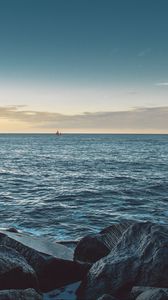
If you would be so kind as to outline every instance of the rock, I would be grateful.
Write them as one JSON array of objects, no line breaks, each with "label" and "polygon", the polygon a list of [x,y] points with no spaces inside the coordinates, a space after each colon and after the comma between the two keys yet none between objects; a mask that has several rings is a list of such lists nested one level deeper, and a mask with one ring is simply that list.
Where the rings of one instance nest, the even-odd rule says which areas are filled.
[{"label": "rock", "polygon": [[77,246],[74,253],[74,260],[76,261],[87,262],[91,262],[91,263],[95,262],[101,258],[107,255],[110,251],[107,246],[103,243],[100,236],[96,234],[91,234],[93,235],[88,235],[81,240]]},{"label": "rock", "polygon": [[42,254],[31,248],[26,246],[19,242],[9,237],[5,234],[4,233],[0,233],[0,246],[3,246],[11,248],[15,250],[20,253],[20,255],[24,257],[30,266],[37,272],[43,263],[45,263],[46,259],[46,257],[42,255]]},{"label": "rock", "polygon": [[168,300],[168,293],[163,290],[164,289],[157,288],[155,289],[150,289],[140,294],[136,299],[137,300]]},{"label": "rock", "polygon": [[6,231],[14,233],[19,233],[17,229],[13,227],[9,227],[11,228],[7,228]]},{"label": "rock", "polygon": [[140,286],[134,286],[131,291],[130,294],[130,296],[131,300],[135,300],[140,294],[150,289],[152,287]]},{"label": "rock", "polygon": [[74,250],[79,242],[79,240],[66,240],[68,241],[57,240],[57,243],[65,246],[73,250]]},{"label": "rock", "polygon": [[23,289],[31,287],[37,289],[38,289],[38,283],[37,278],[35,272],[32,268],[32,267],[28,265],[27,261],[16,251],[10,248],[4,246],[0,246],[0,289]]},{"label": "rock", "polygon": [[[54,257],[38,251],[23,244],[17,240],[12,238],[5,234],[1,232],[0,235],[0,245],[4,245],[16,250],[20,253],[20,255],[24,257],[28,263],[35,271],[37,275],[42,292],[43,291],[49,292],[52,289],[57,288],[70,283],[81,280],[91,266],[87,264],[81,264],[72,260],[62,259],[62,258],[66,257],[66,252],[68,258],[72,258],[73,256],[69,254],[73,253],[72,250],[62,245],[55,244],[55,250],[59,250],[58,251],[58,257]],[[31,236],[30,238],[30,244],[37,247],[37,239],[34,240]],[[9,233],[14,234],[16,239],[16,233]],[[17,239],[19,239],[19,235],[17,235]],[[28,238],[25,242],[28,243]],[[42,243],[43,247],[46,246]],[[22,235],[22,241],[24,241]],[[56,251],[55,255],[57,255],[57,251]]]},{"label": "rock", "polygon": [[[62,244],[60,244],[47,238],[43,237],[34,236],[28,233],[22,232],[17,232],[19,233],[9,231],[7,230],[2,230],[1,228],[0,233],[0,244],[2,241],[2,233],[6,236],[10,239],[10,238],[16,242],[28,247],[41,253],[56,257],[62,259],[73,260],[73,251],[67,247]],[[4,235],[3,237],[6,241],[3,242],[6,242],[11,243],[11,240],[8,240],[4,238]],[[15,243],[13,242],[12,246],[15,247],[17,246],[17,243],[13,244]]]},{"label": "rock", "polygon": [[47,293],[43,293],[43,300],[61,300],[76,300],[76,291],[79,286],[81,282],[74,282],[76,283],[69,284],[65,286],[60,287],[62,288],[55,289]]},{"label": "rock", "polygon": [[104,295],[98,298],[98,300],[116,300],[118,299],[110,295],[106,294],[104,294]]},{"label": "rock", "polygon": [[168,287],[168,278],[166,270],[168,270],[168,227],[165,225],[159,225],[148,222],[144,223],[136,223],[129,227],[122,237],[118,244],[112,250],[109,255],[103,258],[94,264],[88,273],[87,277],[83,282],[78,291],[78,299],[82,299],[89,300],[96,299],[103,294],[109,294],[121,298],[126,298],[133,286],[137,285],[161,287]]},{"label": "rock", "polygon": [[[39,250],[46,250],[47,246],[47,244],[45,248],[45,244],[39,240],[31,236],[25,236],[17,234],[17,235],[14,233],[10,233],[10,236],[4,233],[0,232],[0,245],[3,245],[11,248],[16,250],[17,251],[23,256],[36,272],[37,272],[41,269],[42,265],[46,263],[47,260],[53,257],[52,255],[44,253],[45,252],[35,250],[33,247],[37,248],[39,247]],[[65,259],[69,260],[73,259],[73,254],[72,250],[62,245],[56,244],[56,242],[54,246],[55,252],[55,257],[57,257],[57,259]],[[32,247],[28,247],[28,242]],[[27,245],[24,244],[26,243]]]},{"label": "rock", "polygon": [[109,254],[110,251],[115,247],[122,235],[133,223],[133,221],[126,221],[119,224],[114,224],[106,228],[99,233],[97,234],[93,234],[85,236],[84,238],[79,241],[75,250],[74,255],[74,260],[77,261],[88,262],[93,263],[100,259],[101,258]]},{"label": "rock", "polygon": [[42,300],[42,296],[39,294],[33,289],[27,289],[23,290],[6,290],[0,291],[0,300]]},{"label": "rock", "polygon": [[162,288],[150,287],[140,286],[136,286],[132,288],[130,295],[131,300],[133,300],[137,299],[138,296],[145,293],[146,292],[156,292],[160,290],[164,291],[167,295],[168,293],[168,288]]},{"label": "rock", "polygon": [[53,258],[47,261],[38,273],[38,277],[40,284],[40,290],[43,292],[48,292],[52,290],[66,285],[75,282],[80,281],[85,277],[91,266],[90,264],[86,264],[82,263],[63,260],[55,259],[57,258]]}]

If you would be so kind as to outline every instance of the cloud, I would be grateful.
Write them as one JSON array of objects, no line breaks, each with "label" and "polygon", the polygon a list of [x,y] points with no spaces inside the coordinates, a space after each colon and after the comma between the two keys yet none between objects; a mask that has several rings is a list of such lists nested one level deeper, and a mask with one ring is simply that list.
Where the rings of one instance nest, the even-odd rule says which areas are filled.
[{"label": "cloud", "polygon": [[138,57],[145,57],[145,56],[150,54],[151,52],[151,48],[147,48],[138,53]]},{"label": "cloud", "polygon": [[160,82],[155,84],[157,85],[155,86],[163,87],[167,87],[168,86],[168,82]]},{"label": "cloud", "polygon": [[147,107],[135,108],[131,110],[124,111],[94,112],[86,112],[81,114],[69,115],[62,114],[55,112],[44,112],[36,111],[24,110],[20,107],[16,106],[5,106],[0,108],[0,117],[1,121],[6,120],[11,123],[11,129],[13,121],[22,123],[24,129],[24,124],[29,125],[29,127],[37,131],[44,129],[49,129],[53,130],[56,128],[61,128],[65,130],[72,129],[75,131],[85,130],[86,132],[90,130],[96,131],[119,132],[117,131],[126,132],[146,132],[144,131],[153,132],[168,132],[168,107]]}]

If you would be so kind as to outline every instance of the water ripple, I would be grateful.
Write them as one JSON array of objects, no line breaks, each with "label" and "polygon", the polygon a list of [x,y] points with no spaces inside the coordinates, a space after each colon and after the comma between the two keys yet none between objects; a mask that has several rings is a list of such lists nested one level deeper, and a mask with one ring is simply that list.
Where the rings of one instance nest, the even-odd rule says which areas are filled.
[{"label": "water ripple", "polygon": [[168,135],[63,135],[59,138],[54,135],[18,135],[0,135],[0,204],[1,226],[12,226],[42,235],[50,235],[60,238],[76,238],[90,232],[94,232],[112,223],[125,218],[140,220],[148,220],[167,223],[168,209]]}]

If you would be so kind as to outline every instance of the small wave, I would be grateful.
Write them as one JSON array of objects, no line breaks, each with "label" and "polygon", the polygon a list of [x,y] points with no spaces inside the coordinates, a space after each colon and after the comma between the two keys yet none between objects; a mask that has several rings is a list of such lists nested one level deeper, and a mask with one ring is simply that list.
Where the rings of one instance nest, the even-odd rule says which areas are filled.
[{"label": "small wave", "polygon": [[107,135],[66,135],[59,141],[50,135],[33,135],[12,135],[0,136],[3,145],[0,149],[0,199],[1,223],[7,226],[38,232],[45,235],[62,236],[69,239],[93,232],[123,218],[142,220],[155,220],[159,222],[167,222],[168,180],[167,176],[168,164],[168,136]]}]

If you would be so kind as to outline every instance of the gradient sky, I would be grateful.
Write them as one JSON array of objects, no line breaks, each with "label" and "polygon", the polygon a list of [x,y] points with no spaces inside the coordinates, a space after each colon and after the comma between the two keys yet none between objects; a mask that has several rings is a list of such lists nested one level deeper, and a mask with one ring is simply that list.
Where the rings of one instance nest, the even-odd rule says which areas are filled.
[{"label": "gradient sky", "polygon": [[0,132],[54,132],[57,128],[65,132],[146,132],[168,133],[168,0],[49,0],[0,0]]}]

